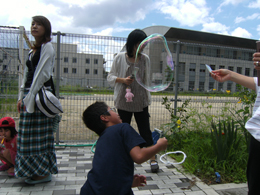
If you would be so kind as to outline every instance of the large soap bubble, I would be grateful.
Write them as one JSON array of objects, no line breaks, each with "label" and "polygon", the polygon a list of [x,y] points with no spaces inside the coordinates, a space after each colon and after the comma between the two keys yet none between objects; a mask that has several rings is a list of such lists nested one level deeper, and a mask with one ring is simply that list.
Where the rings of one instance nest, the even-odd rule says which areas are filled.
[{"label": "large soap bubble", "polygon": [[172,58],[172,56],[168,47],[167,42],[164,36],[159,34],[152,34],[140,43],[138,47],[136,52],[135,65],[135,69],[134,73],[136,81],[143,87],[147,90],[151,92],[155,92],[162,91],[169,87],[173,79],[174,71],[173,73],[174,68],[174,64]]}]

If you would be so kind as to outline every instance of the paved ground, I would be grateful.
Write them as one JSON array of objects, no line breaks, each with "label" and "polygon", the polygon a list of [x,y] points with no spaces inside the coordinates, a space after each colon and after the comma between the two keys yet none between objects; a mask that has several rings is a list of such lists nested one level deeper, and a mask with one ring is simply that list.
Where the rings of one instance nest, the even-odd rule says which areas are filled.
[{"label": "paved ground", "polygon": [[[28,185],[24,183],[24,179],[16,179],[18,178],[8,176],[6,172],[0,172],[0,195],[78,195],[81,187],[85,181],[88,173],[92,166],[93,153],[91,151],[91,147],[56,147],[56,151],[59,170],[59,174],[53,175],[53,179],[51,182],[47,183],[32,185]],[[149,163],[144,163],[140,165],[135,165],[135,173],[146,175],[147,179],[147,184],[145,187],[133,188],[135,195],[167,195],[171,194],[180,195],[225,195],[247,195],[247,184],[221,184],[208,186],[192,175],[188,175],[180,172],[181,166],[175,167],[171,165],[167,165],[160,163],[160,171],[157,173],[151,173]]]}]

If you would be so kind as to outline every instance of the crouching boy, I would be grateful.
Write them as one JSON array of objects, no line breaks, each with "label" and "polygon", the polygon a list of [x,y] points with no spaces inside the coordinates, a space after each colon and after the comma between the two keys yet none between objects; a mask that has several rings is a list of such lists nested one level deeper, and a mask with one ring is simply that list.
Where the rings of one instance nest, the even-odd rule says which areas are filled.
[{"label": "crouching boy", "polygon": [[97,142],[93,162],[93,168],[88,172],[87,180],[80,190],[80,195],[133,195],[132,187],[142,186],[146,184],[146,177],[142,175],[134,175],[134,162],[140,164],[148,160],[157,153],[166,149],[167,145],[167,138],[162,138],[158,140],[156,145],[146,148],[141,147],[146,143],[141,136],[128,124],[122,122],[115,109],[108,106],[103,102],[96,102],[89,106],[83,113],[83,121],[87,127],[99,135],[99,138]]}]

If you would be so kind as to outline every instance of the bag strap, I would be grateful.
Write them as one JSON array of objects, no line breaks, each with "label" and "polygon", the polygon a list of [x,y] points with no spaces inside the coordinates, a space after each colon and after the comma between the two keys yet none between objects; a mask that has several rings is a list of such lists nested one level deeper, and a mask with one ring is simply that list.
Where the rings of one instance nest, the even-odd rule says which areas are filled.
[{"label": "bag strap", "polygon": [[51,87],[53,91],[52,93],[56,96],[55,91],[54,83],[53,80],[52,75],[50,79],[51,81]]}]

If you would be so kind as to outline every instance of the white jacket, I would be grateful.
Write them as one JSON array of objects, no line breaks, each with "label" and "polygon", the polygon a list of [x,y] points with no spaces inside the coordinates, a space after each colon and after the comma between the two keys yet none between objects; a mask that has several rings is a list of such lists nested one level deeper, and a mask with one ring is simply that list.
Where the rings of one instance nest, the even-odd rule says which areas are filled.
[{"label": "white jacket", "polygon": [[[126,77],[126,73],[129,67],[129,66],[126,61],[125,52],[121,52],[123,53],[120,53],[114,58],[112,66],[110,71],[107,77],[107,80],[110,86],[113,87],[114,87],[114,101],[116,101],[119,94],[120,88],[122,87],[122,83],[116,83],[116,79],[117,77],[121,78],[125,78]],[[149,106],[151,103],[151,97],[150,92],[146,90],[148,99]],[[149,62],[146,63],[149,64]],[[147,78],[149,78],[148,75]],[[147,74],[149,74],[148,72]]]},{"label": "white jacket", "polygon": [[[35,96],[44,84],[45,82],[49,80],[52,75],[55,59],[55,52],[51,43],[49,42],[45,44],[42,44],[41,48],[40,57],[38,64],[34,73],[32,84],[30,88],[29,92],[23,100],[24,104],[26,107],[26,111],[29,113],[33,113],[35,109]],[[28,67],[26,66],[25,65],[24,71],[24,75],[22,85],[21,84],[18,100],[20,100],[23,98],[25,85],[27,78],[28,71]],[[32,49],[29,53],[29,55],[32,51]]]}]

